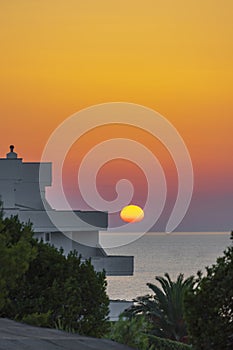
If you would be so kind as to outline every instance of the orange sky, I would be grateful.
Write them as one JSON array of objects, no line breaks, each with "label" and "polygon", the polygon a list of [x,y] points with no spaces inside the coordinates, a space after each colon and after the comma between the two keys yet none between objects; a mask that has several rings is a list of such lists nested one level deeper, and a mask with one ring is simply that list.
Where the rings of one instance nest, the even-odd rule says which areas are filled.
[{"label": "orange sky", "polygon": [[[156,110],[167,118],[179,131],[186,143],[191,155],[194,167],[196,193],[203,198],[211,198],[211,202],[220,200],[218,196],[232,196],[233,188],[232,184],[233,172],[232,158],[233,140],[232,134],[233,128],[233,23],[232,19],[233,7],[233,0],[144,0],[116,0],[66,0],[13,0],[0,2],[0,71],[1,157],[7,152],[9,144],[15,144],[17,153],[27,161],[39,161],[44,146],[52,131],[66,118],[82,108],[103,102],[122,101],[141,104]],[[221,210],[227,210],[232,201],[227,197],[226,209],[222,208],[225,199],[221,197]],[[161,161],[169,168],[168,156],[163,157],[161,152]],[[227,219],[220,216],[219,221]]]}]

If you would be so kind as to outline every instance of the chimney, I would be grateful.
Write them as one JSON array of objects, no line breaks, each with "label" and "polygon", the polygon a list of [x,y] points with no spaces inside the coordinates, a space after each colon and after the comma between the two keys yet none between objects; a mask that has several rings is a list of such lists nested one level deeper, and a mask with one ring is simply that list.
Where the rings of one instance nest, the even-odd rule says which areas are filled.
[{"label": "chimney", "polygon": [[17,159],[17,153],[14,152],[14,145],[10,145],[10,152],[6,154],[6,158],[9,159]]}]

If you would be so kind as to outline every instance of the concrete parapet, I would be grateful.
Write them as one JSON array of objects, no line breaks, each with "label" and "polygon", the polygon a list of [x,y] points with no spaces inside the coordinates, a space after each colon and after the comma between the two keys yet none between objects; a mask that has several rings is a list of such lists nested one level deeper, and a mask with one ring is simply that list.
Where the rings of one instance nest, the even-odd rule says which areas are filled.
[{"label": "concrete parapet", "polygon": [[108,255],[110,256],[100,257],[95,257],[95,256],[91,258],[91,261],[96,271],[101,271],[104,269],[106,273],[106,275],[111,276],[126,276],[133,275],[134,267],[134,257],[132,256],[121,256],[115,255],[114,256]]}]

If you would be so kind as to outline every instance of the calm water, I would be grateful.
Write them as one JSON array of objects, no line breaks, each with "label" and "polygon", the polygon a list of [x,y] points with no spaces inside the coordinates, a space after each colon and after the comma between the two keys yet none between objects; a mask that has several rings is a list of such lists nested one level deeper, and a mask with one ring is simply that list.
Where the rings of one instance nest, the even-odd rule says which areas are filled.
[{"label": "calm water", "polygon": [[147,282],[155,283],[154,275],[163,275],[167,271],[173,280],[181,271],[187,277],[195,273],[199,270],[205,271],[205,267],[211,265],[216,262],[216,258],[222,254],[224,249],[231,244],[230,233],[173,233],[168,235],[161,233],[148,233],[138,240],[130,244],[118,248],[106,249],[109,254],[134,255],[134,276],[108,277],[108,294],[111,299],[123,299],[130,300],[140,295],[148,294],[150,290],[146,285]]}]

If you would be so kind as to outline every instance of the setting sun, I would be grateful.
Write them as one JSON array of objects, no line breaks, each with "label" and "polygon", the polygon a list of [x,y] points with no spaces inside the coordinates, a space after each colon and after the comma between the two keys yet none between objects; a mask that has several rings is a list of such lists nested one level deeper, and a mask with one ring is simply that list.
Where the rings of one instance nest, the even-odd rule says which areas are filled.
[{"label": "setting sun", "polygon": [[120,216],[123,221],[131,223],[137,222],[141,221],[144,217],[144,213],[143,209],[142,209],[138,206],[134,205],[130,205],[125,207],[121,210]]}]

